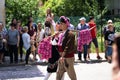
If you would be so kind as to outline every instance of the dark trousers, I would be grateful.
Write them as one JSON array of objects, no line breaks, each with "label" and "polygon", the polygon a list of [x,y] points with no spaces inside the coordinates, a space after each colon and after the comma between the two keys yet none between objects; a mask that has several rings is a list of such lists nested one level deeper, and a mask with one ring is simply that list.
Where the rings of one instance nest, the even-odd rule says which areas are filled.
[{"label": "dark trousers", "polygon": [[26,64],[28,64],[29,56],[31,52],[31,48],[29,48],[26,52],[26,59],[25,57]]},{"label": "dark trousers", "polygon": [[20,59],[22,59],[23,55],[23,49],[22,51],[23,45],[21,43],[19,48],[20,50]]},{"label": "dark trousers", "polygon": [[18,60],[18,49],[17,45],[9,45],[9,49],[10,57],[10,63],[13,63],[13,57],[14,55],[14,60],[17,64]]},{"label": "dark trousers", "polygon": [[23,49],[22,51],[23,45],[23,43],[22,34],[20,34],[20,42],[19,47],[20,45],[19,49],[20,53],[20,59],[22,59],[23,55]]},{"label": "dark trousers", "polygon": [[[86,45],[83,45],[84,53],[84,60],[86,60],[87,56],[88,45],[84,44]],[[81,53],[79,50],[78,55],[79,60],[82,60],[82,51]]]}]

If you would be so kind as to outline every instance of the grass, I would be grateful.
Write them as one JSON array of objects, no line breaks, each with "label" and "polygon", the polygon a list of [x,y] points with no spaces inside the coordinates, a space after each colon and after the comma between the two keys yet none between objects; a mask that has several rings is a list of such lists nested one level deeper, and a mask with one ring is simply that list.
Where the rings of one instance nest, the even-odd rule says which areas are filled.
[{"label": "grass", "polygon": [[[104,39],[102,38],[103,41],[101,43],[101,37],[97,37],[99,49],[99,52],[104,52],[104,41],[103,43]],[[95,53],[96,51],[95,47],[93,43],[91,43],[91,53]],[[25,55],[26,51],[23,47],[23,52]],[[77,50],[77,45],[76,48]],[[77,44],[77,43],[76,42],[76,44]]]},{"label": "grass", "polygon": [[[99,52],[104,52],[104,48],[105,50],[104,45],[104,40],[102,36],[102,43],[101,41],[101,37],[97,37],[98,42]],[[93,53],[97,52],[96,51],[94,44],[92,42],[91,47],[91,52]]]}]

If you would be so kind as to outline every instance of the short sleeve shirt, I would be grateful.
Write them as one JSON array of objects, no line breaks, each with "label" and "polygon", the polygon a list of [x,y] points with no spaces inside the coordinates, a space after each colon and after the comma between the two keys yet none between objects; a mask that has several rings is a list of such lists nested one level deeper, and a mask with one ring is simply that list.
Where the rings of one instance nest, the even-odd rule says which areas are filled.
[{"label": "short sleeve shirt", "polygon": [[17,45],[19,33],[18,30],[10,30],[12,29],[9,30],[7,36],[8,34],[8,44],[13,45]]},{"label": "short sleeve shirt", "polygon": [[109,44],[111,46],[113,43],[115,36],[114,32],[108,31],[105,33],[105,40],[109,41],[108,42],[108,46]]}]

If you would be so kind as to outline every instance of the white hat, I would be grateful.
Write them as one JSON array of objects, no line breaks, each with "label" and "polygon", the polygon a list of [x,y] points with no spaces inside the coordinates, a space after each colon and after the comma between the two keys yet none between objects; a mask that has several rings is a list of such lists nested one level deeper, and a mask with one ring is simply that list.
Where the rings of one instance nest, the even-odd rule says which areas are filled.
[{"label": "white hat", "polygon": [[112,23],[112,20],[108,20],[108,23]]},{"label": "white hat", "polygon": [[79,20],[81,21],[82,20],[86,21],[85,17],[81,17]]}]

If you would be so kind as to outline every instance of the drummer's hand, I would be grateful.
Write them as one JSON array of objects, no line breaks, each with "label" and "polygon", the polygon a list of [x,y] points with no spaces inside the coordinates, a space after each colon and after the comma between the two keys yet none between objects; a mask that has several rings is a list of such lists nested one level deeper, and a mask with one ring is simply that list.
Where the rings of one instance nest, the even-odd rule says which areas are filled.
[{"label": "drummer's hand", "polygon": [[64,57],[60,57],[60,63],[63,63],[65,58]]},{"label": "drummer's hand", "polygon": [[59,31],[55,31],[54,36],[58,36],[59,35]]}]

